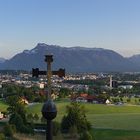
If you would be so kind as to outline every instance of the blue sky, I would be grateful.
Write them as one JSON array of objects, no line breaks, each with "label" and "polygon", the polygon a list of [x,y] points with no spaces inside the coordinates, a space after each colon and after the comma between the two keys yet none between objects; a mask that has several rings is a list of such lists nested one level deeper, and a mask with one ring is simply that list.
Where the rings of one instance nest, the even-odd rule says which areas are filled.
[{"label": "blue sky", "polygon": [[133,54],[140,54],[140,0],[0,0],[0,57],[10,58],[15,54],[22,51],[26,49],[31,49],[36,46],[37,43],[42,42],[48,44],[53,44],[71,47],[72,46],[98,47],[103,48],[112,49],[124,55],[125,56],[129,56]]}]

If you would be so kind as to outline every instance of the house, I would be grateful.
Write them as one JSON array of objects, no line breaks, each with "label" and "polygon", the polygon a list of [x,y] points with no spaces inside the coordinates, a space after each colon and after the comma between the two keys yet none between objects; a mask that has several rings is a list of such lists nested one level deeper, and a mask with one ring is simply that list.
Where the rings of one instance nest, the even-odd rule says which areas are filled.
[{"label": "house", "polygon": [[87,100],[83,97],[77,97],[76,100],[76,102],[87,102]]},{"label": "house", "polygon": [[133,87],[133,85],[120,85],[119,88],[128,89],[132,89]]},{"label": "house", "polygon": [[110,104],[111,102],[107,99],[105,102],[106,104]]},{"label": "house", "polygon": [[58,95],[53,93],[52,95],[51,93],[51,99],[53,99],[54,100],[58,98]]},{"label": "house", "polygon": [[4,114],[0,112],[0,119],[3,119],[4,118]]},{"label": "house", "polygon": [[28,100],[25,98],[21,98],[20,102],[27,105],[29,104]]},{"label": "house", "polygon": [[83,94],[81,94],[75,98],[75,101],[80,102],[88,102],[92,103],[92,102],[97,100],[97,97],[92,95],[89,95],[85,93]]}]

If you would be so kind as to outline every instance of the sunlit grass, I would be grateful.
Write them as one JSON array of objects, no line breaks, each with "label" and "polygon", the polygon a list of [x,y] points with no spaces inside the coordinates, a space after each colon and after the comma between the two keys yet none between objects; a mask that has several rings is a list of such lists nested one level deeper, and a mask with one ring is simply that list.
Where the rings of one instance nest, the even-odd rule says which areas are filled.
[{"label": "sunlit grass", "polygon": [[[138,122],[140,122],[140,106],[117,106],[113,105],[107,106],[109,105],[95,104],[83,104],[85,107],[87,119],[91,122],[92,126],[96,128],[108,128],[115,129],[134,130],[140,130],[140,126]],[[63,117],[66,112],[66,106],[70,103],[68,102],[56,102],[58,112],[57,116],[55,120],[61,122],[62,117]],[[28,112],[37,113],[41,118],[41,112],[42,104],[37,104],[27,108]]]}]

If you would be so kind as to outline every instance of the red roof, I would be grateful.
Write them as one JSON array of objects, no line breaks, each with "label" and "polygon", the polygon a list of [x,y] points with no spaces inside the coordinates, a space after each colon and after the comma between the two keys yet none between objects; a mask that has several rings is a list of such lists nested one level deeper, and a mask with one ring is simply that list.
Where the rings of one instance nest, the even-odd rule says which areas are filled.
[{"label": "red roof", "polygon": [[89,95],[87,93],[84,93],[80,94],[80,97],[87,97]]},{"label": "red roof", "polygon": [[85,98],[88,100],[92,100],[97,98],[98,97],[91,95],[89,95]]}]

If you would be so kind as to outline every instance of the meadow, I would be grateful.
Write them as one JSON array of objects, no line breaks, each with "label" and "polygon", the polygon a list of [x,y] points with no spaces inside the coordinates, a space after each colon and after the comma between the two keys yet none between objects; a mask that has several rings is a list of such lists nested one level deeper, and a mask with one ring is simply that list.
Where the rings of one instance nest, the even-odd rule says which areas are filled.
[{"label": "meadow", "polygon": [[[89,120],[92,125],[93,129],[93,133],[95,137],[95,140],[140,140],[140,123],[139,125],[140,119],[140,105],[113,105],[93,104],[89,104],[87,103],[82,105],[86,106],[85,107],[87,119]],[[70,102],[61,101],[57,101],[56,103],[58,111],[58,112],[57,116],[55,120],[61,122],[62,117],[66,114],[66,106],[70,104]],[[41,118],[41,109],[43,104],[39,103],[35,104],[33,104],[26,107],[28,112],[37,113]],[[8,106],[1,101],[0,102],[0,110],[2,107],[4,111],[7,107]]]},{"label": "meadow", "polygon": [[[140,106],[138,105],[113,105],[93,104],[89,104],[87,103],[82,105],[86,106],[85,107],[87,118],[91,123],[93,128],[93,132],[95,140],[140,140],[140,123],[139,125],[140,119]],[[55,120],[60,122],[62,118],[66,112],[66,106],[70,103],[68,102],[56,102],[57,107],[58,111],[58,114]],[[40,111],[42,107],[42,104],[38,104],[31,106],[26,109],[30,112],[37,113],[41,116],[41,112]]]},{"label": "meadow", "polygon": [[5,111],[6,111],[6,110],[8,106],[8,105],[1,100],[0,101],[0,112]]},{"label": "meadow", "polygon": [[[135,106],[125,105],[120,106],[118,105],[111,105],[93,104],[83,104],[85,107],[87,118],[91,123],[94,129],[95,128],[115,129],[130,130],[136,130],[140,131],[140,124],[137,122],[140,122],[140,107],[139,105]],[[60,122],[62,118],[66,112],[66,106],[70,103],[66,102],[56,102],[57,108],[58,110],[58,114],[55,120]],[[27,108],[28,111],[34,113],[38,113],[40,117],[41,116],[41,112],[42,104],[35,104],[37,105],[33,105]]]}]

